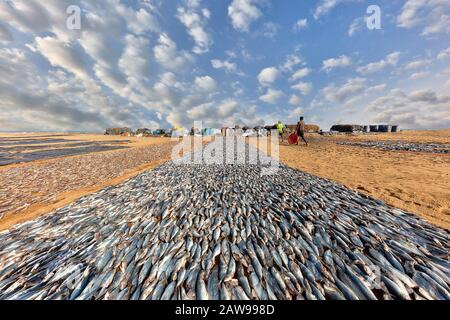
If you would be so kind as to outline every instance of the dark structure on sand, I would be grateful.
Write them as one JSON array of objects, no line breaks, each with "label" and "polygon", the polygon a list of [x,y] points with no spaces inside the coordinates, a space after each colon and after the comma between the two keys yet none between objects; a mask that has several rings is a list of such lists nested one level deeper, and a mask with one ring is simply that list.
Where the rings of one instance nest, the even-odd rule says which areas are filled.
[{"label": "dark structure on sand", "polygon": [[331,131],[339,132],[343,133],[364,132],[380,132],[384,133],[391,132],[398,132],[398,125],[367,125],[347,124],[336,124],[338,125],[333,125],[330,130]]}]

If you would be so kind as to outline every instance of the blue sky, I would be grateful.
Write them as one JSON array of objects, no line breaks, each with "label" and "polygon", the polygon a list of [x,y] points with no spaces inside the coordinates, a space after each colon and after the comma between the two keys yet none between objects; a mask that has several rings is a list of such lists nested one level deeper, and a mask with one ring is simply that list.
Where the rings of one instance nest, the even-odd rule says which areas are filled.
[{"label": "blue sky", "polygon": [[[404,128],[437,129],[450,128],[450,2],[440,0],[372,1],[345,0],[297,1],[241,0],[172,0],[106,0],[102,1],[48,0],[44,2],[32,0],[0,0],[0,130],[15,131],[100,131],[110,126],[150,127],[192,126],[194,121],[202,119],[207,127],[270,124],[279,120],[294,124],[300,115],[305,116],[308,123],[317,123],[326,131],[333,123],[385,123],[398,124]],[[381,11],[381,29],[369,30],[366,25],[368,5],[377,5]],[[66,8],[76,4],[81,10],[81,29],[68,30]]]}]

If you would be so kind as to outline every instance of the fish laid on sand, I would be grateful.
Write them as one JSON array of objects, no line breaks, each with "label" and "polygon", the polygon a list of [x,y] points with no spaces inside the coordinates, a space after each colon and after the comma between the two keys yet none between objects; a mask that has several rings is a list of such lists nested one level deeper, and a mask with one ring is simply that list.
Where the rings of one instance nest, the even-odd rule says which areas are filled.
[{"label": "fish laid on sand", "polygon": [[91,188],[117,178],[144,165],[164,159],[169,159],[174,143],[163,143],[159,144],[113,151],[87,154],[78,156],[47,160],[42,163],[34,163],[24,166],[5,168],[1,168],[0,173],[0,220],[4,215],[13,214],[19,214],[36,204],[49,203],[56,201],[58,195],[82,189]]},{"label": "fish laid on sand", "polygon": [[341,141],[336,144],[367,148],[371,148],[383,150],[388,151],[402,151],[419,152],[423,152],[441,154],[450,154],[450,144],[428,143],[419,143],[400,141],[393,142],[387,141],[375,141],[357,142]]},{"label": "fish laid on sand", "polygon": [[[226,165],[178,165],[167,163],[117,186],[111,187],[81,199],[49,215],[22,224],[0,233],[0,299],[263,299],[361,299],[450,299],[450,237],[448,232],[405,212],[326,180],[281,165],[274,175],[261,175],[262,164]],[[253,147],[247,146],[247,153],[256,152]]]}]

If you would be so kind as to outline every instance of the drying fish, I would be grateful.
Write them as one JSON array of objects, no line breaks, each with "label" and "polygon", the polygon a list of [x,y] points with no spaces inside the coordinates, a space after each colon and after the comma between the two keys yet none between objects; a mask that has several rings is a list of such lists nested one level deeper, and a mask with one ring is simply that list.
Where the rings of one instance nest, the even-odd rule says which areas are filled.
[{"label": "drying fish", "polygon": [[[216,163],[212,165],[167,163],[116,186],[109,187],[79,200],[50,214],[0,232],[0,299],[302,299],[352,299],[450,299],[450,236],[448,232],[405,212],[331,182],[282,165],[274,175],[261,175],[269,159],[243,141],[238,141],[246,151],[246,158],[259,158],[259,163],[234,165]],[[235,154],[225,152],[224,159]]]}]

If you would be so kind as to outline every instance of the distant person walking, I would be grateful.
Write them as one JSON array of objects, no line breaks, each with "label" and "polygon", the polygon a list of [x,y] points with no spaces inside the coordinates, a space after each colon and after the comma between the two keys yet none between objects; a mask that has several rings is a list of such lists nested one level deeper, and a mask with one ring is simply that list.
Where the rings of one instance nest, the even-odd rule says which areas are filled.
[{"label": "distant person walking", "polygon": [[279,141],[282,142],[283,142],[283,138],[284,126],[281,121],[278,121],[277,128],[279,136]]},{"label": "distant person walking", "polygon": [[[304,142],[308,145],[308,143],[305,138],[304,135],[305,131],[305,127],[304,118],[303,116],[300,117],[300,121],[297,123],[296,132],[299,138],[300,136]],[[297,141],[297,146],[298,144],[298,139]]]}]

